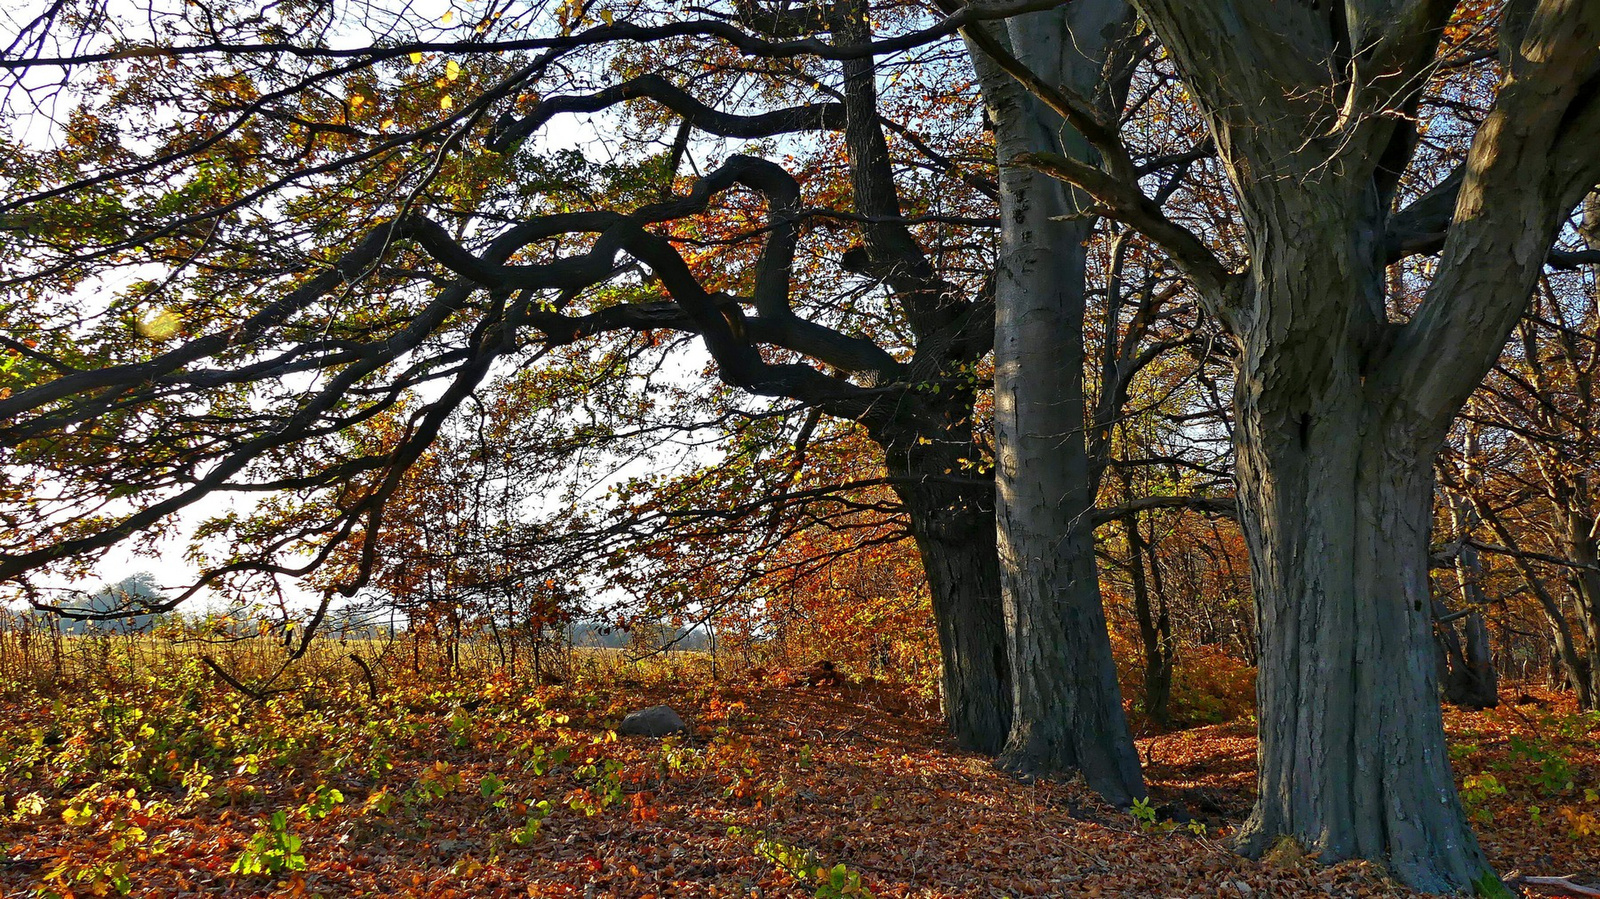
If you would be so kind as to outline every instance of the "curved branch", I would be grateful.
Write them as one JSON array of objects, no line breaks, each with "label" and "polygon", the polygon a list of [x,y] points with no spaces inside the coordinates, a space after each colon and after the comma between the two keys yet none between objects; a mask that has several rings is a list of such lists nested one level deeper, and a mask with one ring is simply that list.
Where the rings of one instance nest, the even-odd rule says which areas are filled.
[{"label": "curved branch", "polygon": [[504,117],[498,122],[488,147],[498,152],[504,152],[558,114],[596,112],[631,99],[650,99],[680,115],[692,126],[702,131],[724,137],[756,139],[788,133],[839,129],[843,127],[844,109],[840,103],[810,104],[751,115],[732,114],[713,109],[659,75],[642,75],[589,95],[555,97],[541,100],[532,112],[521,118]]}]

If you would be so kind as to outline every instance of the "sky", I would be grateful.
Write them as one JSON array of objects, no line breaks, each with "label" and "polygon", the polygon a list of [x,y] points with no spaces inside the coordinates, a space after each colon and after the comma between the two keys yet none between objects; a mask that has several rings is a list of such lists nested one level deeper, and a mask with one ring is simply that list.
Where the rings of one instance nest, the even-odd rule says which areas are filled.
[{"label": "sky", "polygon": [[[150,572],[161,585],[171,587],[190,584],[199,571],[186,557],[191,534],[203,520],[238,509],[234,505],[252,503],[254,495],[221,493],[206,497],[186,509],[176,520],[175,532],[148,549],[136,549],[128,542],[113,548],[97,563],[92,578],[74,582],[58,579],[47,586],[92,591],[140,572]],[[552,120],[524,146],[537,153],[573,148],[594,162],[610,161],[619,146],[604,117],[567,115]],[[470,5],[439,0],[424,0],[387,7],[379,0],[373,9],[403,11],[409,22],[450,24],[457,28],[470,15]],[[21,117],[4,123],[13,138],[37,146],[53,145],[64,138],[59,129],[42,117]],[[9,46],[11,36],[52,1],[38,0],[0,10],[0,41]],[[635,459],[610,470],[597,479],[589,495],[597,496],[622,479],[660,471],[656,463]],[[676,378],[697,378],[709,359],[698,349],[675,360]],[[692,169],[695,157],[722,156],[734,142],[711,140],[693,146],[685,170]],[[76,297],[93,309],[97,296],[113,296],[121,286],[99,281]],[[686,441],[674,465],[685,468],[704,462],[710,451],[694,448]],[[138,17],[146,4],[114,0],[108,5],[113,16]],[[191,601],[190,609],[204,609],[224,604],[219,596],[202,594]],[[183,0],[153,0],[153,6],[169,15],[184,10]],[[311,606],[318,598],[309,592],[290,586],[289,595],[296,603]],[[364,44],[371,36],[357,28],[333,43]],[[131,280],[165,274],[128,270],[118,275]],[[26,76],[41,85],[51,77],[47,73]],[[71,89],[62,94],[62,109],[70,105]],[[533,515],[549,509],[532,509]]]},{"label": "sky", "polygon": [[[194,503],[178,516],[176,532],[156,543],[153,552],[134,548],[130,540],[112,548],[96,565],[93,576],[86,580],[50,579],[41,582],[48,588],[94,591],[104,584],[113,584],[135,573],[150,572],[162,586],[173,587],[191,584],[199,569],[186,557],[191,535],[200,522],[217,515],[244,508],[255,500],[252,495],[213,494]],[[608,161],[612,151],[598,120],[591,116],[561,116],[546,125],[526,146],[544,152],[575,148],[593,161]],[[61,142],[61,130],[44,115],[19,115],[14,107],[2,124],[13,139],[35,146],[48,146]],[[394,6],[412,22],[461,23],[470,11],[470,5],[444,0],[421,0]],[[27,3],[0,7],[0,47],[11,45],[19,30],[42,12],[54,0],[36,0]],[[115,296],[117,285],[99,280],[83,288],[75,299],[86,302],[91,310],[99,297]],[[147,4],[113,0],[108,7],[112,16],[142,15]],[[36,88],[49,84],[58,77],[56,71],[27,72],[22,83]],[[186,608],[200,610],[226,605],[225,600],[215,594],[200,594]],[[290,597],[299,604],[314,606],[318,597],[288,583]],[[71,107],[71,89],[61,92],[54,106],[47,106],[45,112]],[[150,271],[121,270],[118,277],[126,283],[153,275]],[[367,43],[368,34],[350,33],[344,42],[352,46]],[[166,10],[181,9],[182,4],[158,1],[147,5]],[[6,180],[0,174],[0,191]]]}]

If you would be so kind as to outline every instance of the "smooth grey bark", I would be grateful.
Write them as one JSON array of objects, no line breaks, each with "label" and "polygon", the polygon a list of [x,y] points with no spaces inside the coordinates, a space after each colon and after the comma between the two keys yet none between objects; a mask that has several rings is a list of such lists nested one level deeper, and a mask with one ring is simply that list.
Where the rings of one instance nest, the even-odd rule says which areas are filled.
[{"label": "smooth grey bark", "polygon": [[[1090,786],[1114,804],[1127,805],[1146,794],[1122,704],[1099,586],[1093,539],[1095,485],[1086,443],[1084,378],[1085,246],[1094,228],[1085,203],[1067,186],[1012,162],[1018,155],[1048,150],[1086,160],[1094,155],[1083,139],[996,65],[971,34],[968,39],[995,132],[1001,192],[1001,245],[996,284],[995,381],[997,536],[1013,696],[1012,728],[1000,761],[1004,768],[1031,775],[1082,775]],[[1079,1],[1066,8],[1020,16],[987,33],[1036,74],[1086,95],[1102,86],[1107,50],[1131,16],[1125,3]]]},{"label": "smooth grey bark", "polygon": [[1514,3],[1501,32],[1503,72],[1493,108],[1471,139],[1451,219],[1440,223],[1439,259],[1418,311],[1403,323],[1392,322],[1385,292],[1386,218],[1417,143],[1415,113],[1453,3],[1304,4],[1257,0],[1133,0],[1164,45],[1208,123],[1240,207],[1249,258],[1244,272],[1230,272],[1199,239],[1136,195],[1129,181],[1061,161],[1041,164],[1083,188],[1167,249],[1231,332],[1238,347],[1235,404],[1236,478],[1261,627],[1259,794],[1239,841],[1246,852],[1262,852],[1282,837],[1293,838],[1329,862],[1356,856],[1379,860],[1409,885],[1427,891],[1452,892],[1495,878],[1465,820],[1449,769],[1437,696],[1428,575],[1434,457],[1455,414],[1495,361],[1533,288],[1561,222],[1600,176],[1594,144],[1600,137],[1600,4],[1566,0]]}]

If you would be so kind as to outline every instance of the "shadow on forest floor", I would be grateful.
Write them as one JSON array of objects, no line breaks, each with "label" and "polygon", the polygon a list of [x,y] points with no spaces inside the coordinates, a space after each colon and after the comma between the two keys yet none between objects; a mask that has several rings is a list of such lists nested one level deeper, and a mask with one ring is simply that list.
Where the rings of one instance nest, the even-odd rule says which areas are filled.
[{"label": "shadow on forest floor", "polygon": [[[493,677],[453,686],[428,683],[392,688],[375,703],[352,695],[313,704],[287,696],[258,707],[226,696],[183,694],[154,684],[120,701],[152,729],[107,725],[105,711],[80,716],[45,700],[14,700],[0,714],[4,746],[31,746],[3,764],[6,823],[0,833],[0,889],[14,896],[53,884],[60,895],[126,887],[135,896],[489,897],[811,896],[830,878],[847,895],[857,880],[878,897],[1119,896],[1406,896],[1370,864],[1268,866],[1229,852],[1224,838],[1248,810],[1253,782],[1253,733],[1243,721],[1141,739],[1156,806],[1175,802],[1199,821],[1193,826],[1161,825],[1142,831],[1127,813],[1102,805],[1078,783],[1019,782],[978,756],[958,751],[904,695],[883,686],[607,682],[535,687]],[[1542,705],[1449,715],[1458,769],[1473,777],[1485,846],[1496,864],[1541,875],[1600,869],[1595,839],[1572,836],[1600,806],[1583,792],[1598,773],[1592,733],[1555,698]],[[673,705],[694,727],[693,735],[660,741],[611,734],[622,713],[659,702]],[[268,876],[229,872],[251,853],[278,871]]]}]

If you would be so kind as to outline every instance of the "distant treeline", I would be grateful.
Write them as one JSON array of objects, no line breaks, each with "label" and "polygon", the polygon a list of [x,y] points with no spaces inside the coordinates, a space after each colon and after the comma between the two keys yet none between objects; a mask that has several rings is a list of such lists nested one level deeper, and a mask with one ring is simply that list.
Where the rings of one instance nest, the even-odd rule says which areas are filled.
[{"label": "distant treeline", "polygon": [[[60,612],[36,612],[37,617],[57,620],[62,634],[125,634],[149,632],[166,623],[183,623],[194,629],[223,630],[239,633],[256,632],[269,616],[258,612],[235,610],[196,615],[155,611],[169,600],[151,572],[140,572],[113,584],[106,584],[93,591],[78,591],[75,597],[59,605]],[[625,630],[600,620],[580,619],[566,626],[564,636],[573,647],[631,649],[639,653],[663,650],[705,651],[711,649],[711,633],[705,625],[681,627],[662,621],[635,622]],[[387,607],[353,604],[329,610],[319,632],[325,636],[348,639],[382,639],[408,630],[407,618]]]}]

